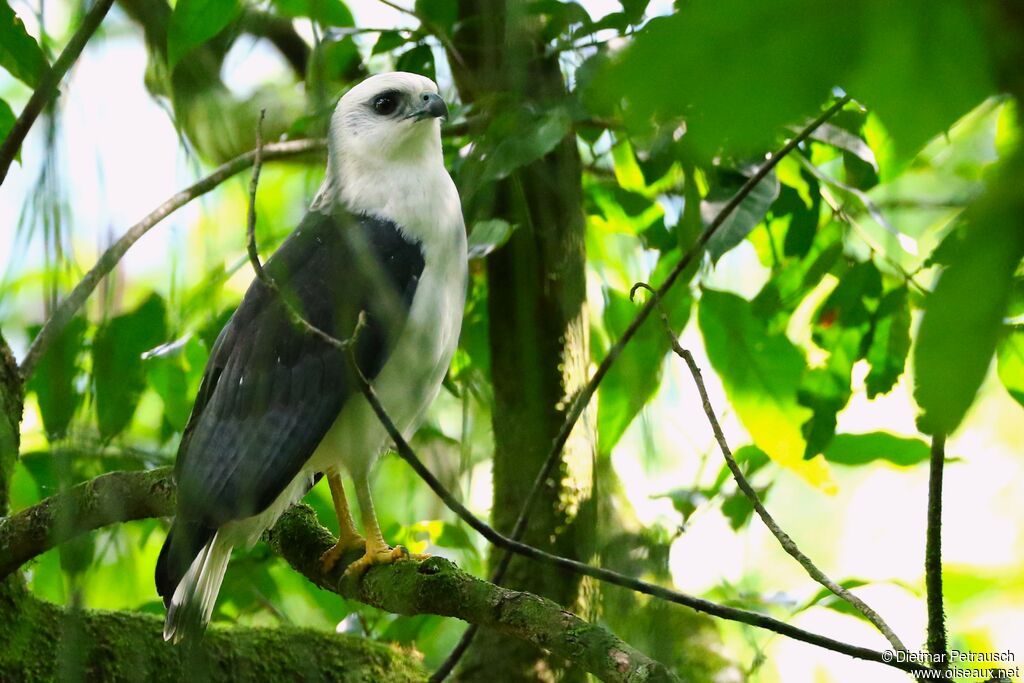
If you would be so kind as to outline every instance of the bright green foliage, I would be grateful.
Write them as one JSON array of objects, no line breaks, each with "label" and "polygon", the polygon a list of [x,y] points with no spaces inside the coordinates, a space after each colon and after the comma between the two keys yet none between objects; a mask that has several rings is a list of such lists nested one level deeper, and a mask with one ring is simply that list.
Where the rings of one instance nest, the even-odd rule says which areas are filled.
[{"label": "bright green foliage", "polygon": [[1017,178],[1011,175],[992,188],[969,213],[962,230],[952,234],[947,240],[957,240],[957,247],[949,256],[949,262],[934,291],[927,300],[914,357],[916,378],[915,397],[923,412],[919,419],[919,429],[928,434],[949,434],[957,428],[971,404],[990,364],[1010,297],[1013,275],[1024,254],[1024,232],[1020,224],[1024,204]]},{"label": "bright green foliage", "polygon": [[689,3],[673,16],[649,22],[626,52],[596,84],[591,96],[600,100],[612,95],[627,99],[626,117],[632,126],[644,129],[652,115],[671,118],[685,114],[692,143],[708,156],[724,144],[734,151],[751,151],[771,141],[778,127],[812,115],[834,87],[841,87],[877,110],[903,152],[911,152],[955,121],[988,94],[990,80],[979,18],[966,2],[947,2],[938,8],[922,0],[895,5],[884,0],[831,2],[826,10],[811,0],[787,0],[767,4],[727,0]]},{"label": "bright green foliage", "polygon": [[169,66],[173,69],[183,57],[219,33],[242,11],[240,0],[179,0],[174,6],[167,32],[167,57]]},{"label": "bright green foliage", "polygon": [[155,293],[134,310],[111,319],[97,329],[92,346],[93,376],[98,427],[101,437],[107,439],[117,435],[126,428],[135,412],[139,397],[146,385],[146,377],[142,354],[166,341],[166,308],[163,299]]},{"label": "bright green foliage", "polygon": [[[86,319],[77,315],[67,326],[50,347],[39,363],[26,388],[36,394],[44,427],[48,438],[53,441],[63,437],[83,397],[77,381],[81,366],[79,361],[87,327]],[[39,330],[39,326],[29,329],[36,335]]]},{"label": "bright green foliage", "polygon": [[313,19],[324,26],[345,27],[350,27],[355,24],[351,13],[347,6],[340,0],[273,0],[273,5],[280,15],[293,18],[304,17]]},{"label": "bright green foliage", "polygon": [[[656,392],[661,380],[663,360],[670,347],[669,334],[677,334],[686,325],[693,302],[688,289],[680,283],[663,302],[662,309],[668,317],[670,332],[657,314],[649,317],[609,371],[600,387],[598,405],[598,442],[601,453],[609,453],[637,414]],[[619,338],[634,318],[639,306],[629,300],[629,296],[608,288],[605,293],[604,327],[613,341]],[[679,258],[673,251],[663,257],[661,267],[655,271],[651,285],[657,287],[663,280],[670,265]],[[637,303],[644,300],[646,292],[640,289],[637,293]]]},{"label": "bright green foliage", "polygon": [[7,70],[11,75],[32,87],[36,85],[46,65],[45,57],[35,40],[26,32],[23,22],[13,11],[6,0],[0,0],[0,66]]},{"label": "bright green foliage", "polygon": [[885,294],[878,305],[874,320],[870,345],[865,356],[871,368],[866,379],[866,389],[870,399],[890,391],[903,373],[910,347],[910,325],[911,321],[908,291],[904,285]]},{"label": "bright green foliage", "polygon": [[698,306],[698,319],[712,366],[723,382],[730,405],[734,408],[757,446],[779,463],[796,471],[816,485],[823,485],[827,478],[818,463],[804,463],[806,443],[801,428],[809,416],[809,411],[798,403],[797,396],[806,363],[799,350],[782,334],[768,332],[763,323],[754,316],[750,303],[733,294],[704,289]]},{"label": "bright green foliage", "polygon": [[1024,331],[1017,330],[1006,335],[997,345],[998,373],[1000,379],[1012,397],[1024,407]]},{"label": "bright green foliage", "polygon": [[805,457],[811,457],[825,450],[835,433],[837,413],[847,405],[852,394],[851,379],[854,364],[865,354],[873,316],[881,292],[881,274],[871,261],[855,264],[843,275],[838,284],[819,309],[812,325],[812,339],[816,345],[830,353],[823,367],[814,368],[805,375],[798,393],[799,402],[813,411],[813,415],[802,427],[807,444]]}]

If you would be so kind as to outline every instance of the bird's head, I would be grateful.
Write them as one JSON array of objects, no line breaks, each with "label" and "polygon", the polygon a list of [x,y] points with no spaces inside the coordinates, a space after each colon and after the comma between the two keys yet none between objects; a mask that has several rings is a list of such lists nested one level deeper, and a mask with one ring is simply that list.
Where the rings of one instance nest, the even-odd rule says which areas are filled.
[{"label": "bird's head", "polygon": [[330,153],[356,163],[415,163],[423,159],[435,159],[441,152],[440,119],[448,115],[447,107],[434,82],[427,77],[405,72],[393,72],[371,76],[350,89],[340,100],[332,117],[330,129]]}]

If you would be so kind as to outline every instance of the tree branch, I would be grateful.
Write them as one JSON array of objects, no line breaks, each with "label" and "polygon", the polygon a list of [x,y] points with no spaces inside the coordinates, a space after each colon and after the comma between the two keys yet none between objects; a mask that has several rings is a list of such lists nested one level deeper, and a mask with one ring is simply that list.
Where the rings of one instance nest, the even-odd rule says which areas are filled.
[{"label": "tree branch", "polygon": [[[710,401],[700,370],[691,353],[680,345],[671,328],[666,314],[662,310],[661,317],[673,351],[678,356],[684,360],[692,376],[701,399],[703,408],[727,465],[739,488],[752,504],[753,508],[786,552],[800,564],[811,578],[854,607],[883,634],[897,650],[906,650],[905,646],[891,628],[878,613],[857,596],[831,579],[806,555],[799,548],[791,537],[781,528],[768,511],[736,462]],[[640,283],[633,288],[633,294],[639,286],[651,291],[650,286]]]},{"label": "tree branch", "polygon": [[237,626],[209,628],[200,642],[173,648],[162,637],[163,619],[153,615],[120,611],[107,611],[66,608],[35,598],[14,578],[0,583],[0,666],[3,680],[35,681],[67,679],[72,672],[83,680],[110,681],[140,680],[149,681],[227,680],[240,683],[253,683],[271,680],[393,681],[400,682],[422,681],[427,677],[418,659],[387,644],[356,636],[283,625],[273,628]]},{"label": "tree branch", "polygon": [[[551,601],[529,594],[503,589],[471,576],[440,557],[421,562],[404,562],[372,568],[361,581],[344,577],[344,569],[361,554],[356,549],[330,572],[323,572],[320,556],[335,542],[329,531],[320,526],[311,507],[299,504],[284,514],[267,536],[270,546],[317,586],[397,614],[432,614],[459,618],[530,642],[575,663],[605,681],[671,681],[676,679],[666,668],[603,629],[565,611]],[[173,515],[176,488],[169,467],[151,471],[110,473],[70,488],[0,522],[0,581],[24,563],[63,542],[95,529],[128,520]]]},{"label": "tree branch", "polygon": [[86,532],[118,522],[172,515],[175,488],[171,476],[171,467],[142,472],[111,472],[67,489],[9,517],[0,518],[0,581],[5,578],[31,559]]},{"label": "tree branch", "polygon": [[2,185],[11,164],[33,124],[48,102],[58,91],[58,86],[66,73],[79,56],[88,41],[102,22],[114,0],[97,0],[96,4],[91,8],[53,66],[45,70],[30,99],[0,146],[0,185]]},{"label": "tree branch", "polygon": [[942,493],[945,456],[945,434],[935,434],[932,440],[930,463],[925,558],[925,578],[927,598],[927,644],[930,654],[943,656],[937,668],[946,668],[946,657],[948,650],[943,600],[941,535],[942,523]]},{"label": "tree branch", "polygon": [[[220,166],[204,178],[174,195],[133,226],[105,251],[94,266],[55,309],[31,344],[20,366],[21,375],[27,379],[43,354],[89,297],[99,283],[116,265],[132,245],[158,223],[175,211],[194,199],[210,191],[226,180],[253,164],[256,151],[250,151]],[[281,159],[324,149],[325,143],[321,140],[296,140],[269,144],[263,148],[263,156],[267,159]]]}]

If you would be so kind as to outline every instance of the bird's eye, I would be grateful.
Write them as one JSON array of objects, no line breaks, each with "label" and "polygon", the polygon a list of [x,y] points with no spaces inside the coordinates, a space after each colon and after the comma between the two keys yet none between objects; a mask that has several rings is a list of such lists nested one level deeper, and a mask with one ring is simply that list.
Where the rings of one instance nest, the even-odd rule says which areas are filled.
[{"label": "bird's eye", "polygon": [[397,107],[397,98],[391,94],[383,94],[376,97],[373,101],[372,105],[375,112],[380,115],[385,116],[394,113]]}]

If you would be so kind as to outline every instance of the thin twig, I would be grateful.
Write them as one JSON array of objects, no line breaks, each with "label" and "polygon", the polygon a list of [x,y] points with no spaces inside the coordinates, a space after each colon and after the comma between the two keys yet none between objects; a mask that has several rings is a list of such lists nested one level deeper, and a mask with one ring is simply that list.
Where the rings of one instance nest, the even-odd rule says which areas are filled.
[{"label": "thin twig", "polygon": [[362,393],[395,444],[399,454],[442,500],[448,508],[495,546],[545,564],[655,597],[721,618],[763,628],[808,643],[857,658],[886,664],[907,671],[920,671],[921,665],[908,662],[887,661],[882,652],[850,644],[798,628],[763,614],[715,603],[612,571],[553,554],[515,540],[498,532],[477,517],[452,495],[419,459],[387,414],[371,386],[356,364],[353,350],[350,346],[348,354],[350,365]]},{"label": "thin twig", "polygon": [[[255,151],[249,151],[227,162],[199,181],[175,194],[128,230],[102,254],[93,267],[55,309],[33,341],[19,367],[21,375],[26,379],[30,376],[39,360],[53,341],[57,338],[106,275],[111,272],[132,245],[162,220],[192,200],[210,191],[229,178],[252,165],[255,158]],[[273,143],[265,146],[262,151],[263,159],[279,159],[321,150],[326,146],[323,140],[309,139]]]},{"label": "thin twig", "polygon": [[[839,100],[809,124],[796,136],[790,140],[753,175],[747,181],[722,209],[671,271],[661,286],[657,288],[616,343],[612,346],[588,383],[575,397],[544,464],[536,477],[511,534],[511,538],[517,540],[522,537],[538,493],[552,472],[577,421],[604,378],[625,347],[685,270],[703,250],[707,243],[724,222],[754,188],[778,163],[821,125],[839,111],[851,99],[847,96]],[[511,557],[506,553],[499,564],[496,582],[501,582]]]},{"label": "thin twig", "polygon": [[937,668],[947,668],[946,658],[948,650],[943,600],[941,535],[942,523],[942,493],[945,456],[945,434],[935,434],[932,440],[930,463],[925,560],[925,574],[927,609],[927,644],[931,655],[942,656]]},{"label": "thin twig", "polygon": [[[779,542],[783,549],[801,565],[810,577],[855,608],[882,633],[897,650],[905,651],[906,647],[882,617],[861,599],[831,579],[806,555],[800,550],[795,542],[778,524],[764,506],[758,495],[745,476],[736,461],[712,406],[702,377],[702,373],[691,353],[680,345],[671,327],[666,313],[661,309],[660,314],[673,352],[685,361],[699,393],[703,408],[727,465],[739,488],[752,504],[755,511]],[[631,296],[639,288],[654,291],[647,283],[639,283],[631,290]]]},{"label": "thin twig", "polygon": [[84,47],[101,23],[112,5],[114,0],[98,0],[84,17],[81,25],[76,31],[52,67],[45,70],[27,104],[10,130],[0,147],[0,185],[4,181],[11,164],[33,124],[48,103],[58,91],[58,87],[64,76],[80,55]]},{"label": "thin twig", "polygon": [[[780,161],[852,99],[848,96],[840,99],[805,127],[752,175],[716,216],[692,246],[688,249],[660,287],[652,295],[617,342],[611,347],[591,379],[574,398],[543,465],[537,474],[509,537],[517,542],[522,538],[539,492],[559,461],[563,449],[576,423],[596,391],[598,386],[626,346],[682,273],[703,250],[711,237],[753,189]],[[431,679],[435,683],[439,683],[452,670],[475,636],[476,630],[471,628],[465,631],[457,645]],[[491,577],[492,582],[500,585],[510,565],[512,553],[505,551]]]},{"label": "thin twig", "polygon": [[[394,443],[399,454],[455,514],[494,545],[536,561],[688,607],[714,616],[755,626],[853,657],[885,664],[906,671],[920,670],[921,666],[915,663],[887,661],[881,652],[843,642],[796,627],[763,614],[719,604],[646,582],[609,570],[552,554],[501,534],[477,517],[450,493],[417,456],[388,415],[358,364],[352,342],[359,330],[358,324],[356,332],[344,342],[323,333],[335,348],[346,350],[349,366],[361,392]],[[260,163],[261,138],[258,127],[254,180],[250,185],[248,234],[250,261],[258,277],[268,286],[276,289],[276,285],[262,267],[253,240],[255,217],[255,201]],[[312,330],[316,329],[293,310],[300,323]]]},{"label": "thin twig", "polygon": [[247,252],[250,263],[259,281],[280,298],[292,322],[300,327],[306,332],[315,336],[339,350],[343,351],[353,343],[365,323],[365,317],[361,312],[352,335],[344,341],[340,341],[320,328],[307,321],[296,308],[293,302],[283,293],[274,280],[265,270],[260,260],[255,239],[256,213],[255,204],[263,153],[262,126],[266,111],[261,110],[256,129],[256,146],[254,150],[253,172],[249,188],[249,199],[247,215]]}]

